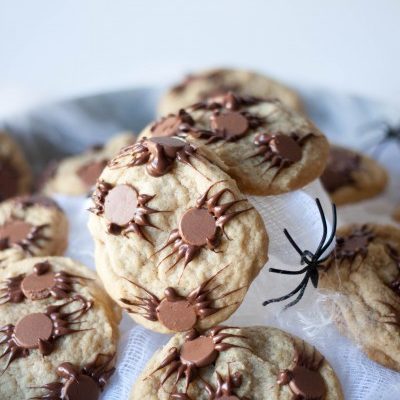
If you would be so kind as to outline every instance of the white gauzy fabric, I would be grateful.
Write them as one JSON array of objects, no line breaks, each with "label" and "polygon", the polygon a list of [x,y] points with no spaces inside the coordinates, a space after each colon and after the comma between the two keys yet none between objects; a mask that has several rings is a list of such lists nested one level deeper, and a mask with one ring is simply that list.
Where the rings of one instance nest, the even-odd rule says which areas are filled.
[{"label": "white gauzy fabric", "polygon": [[[283,304],[274,304],[264,308],[261,304],[264,300],[285,294],[296,286],[301,277],[285,276],[268,272],[269,267],[299,269],[299,257],[288,243],[283,234],[283,228],[287,228],[302,248],[314,251],[321,235],[321,224],[314,198],[319,197],[322,201],[327,218],[331,218],[330,203],[317,181],[302,190],[276,197],[254,197],[250,199],[263,216],[270,237],[269,262],[251,286],[243,304],[227,323],[242,325],[263,324],[277,326],[301,337],[316,346],[326,357],[333,366],[341,381],[346,400],[400,400],[400,374],[386,369],[371,361],[352,343],[337,332],[329,317],[321,312],[322,306],[329,294],[319,292],[309,286],[302,301],[294,308],[282,313]],[[77,99],[45,107],[0,123],[12,132],[24,148],[33,167],[38,170],[51,158],[82,151],[87,145],[102,142],[116,131],[130,129],[138,131],[154,118],[154,109],[161,92],[160,88],[140,88]],[[310,116],[332,141],[360,149],[369,150],[367,146],[377,142],[377,137],[381,132],[378,125],[375,133],[359,129],[375,121],[398,122],[399,110],[388,105],[356,97],[346,96],[333,92],[303,89],[301,93],[306,102]],[[121,324],[121,341],[119,349],[117,370],[101,400],[127,400],[133,384],[147,361],[158,347],[168,341],[168,336],[154,333],[136,325],[126,314]],[[400,168],[397,161],[399,153],[397,146],[388,146],[380,156],[380,160],[390,172],[391,182],[385,194],[375,199],[340,208],[339,218],[343,223],[360,222],[393,223],[389,216],[395,204],[400,202]],[[86,228],[88,201],[84,198],[70,198],[58,196],[58,200],[68,214],[71,226],[70,242],[67,254],[94,269],[92,240]]]}]

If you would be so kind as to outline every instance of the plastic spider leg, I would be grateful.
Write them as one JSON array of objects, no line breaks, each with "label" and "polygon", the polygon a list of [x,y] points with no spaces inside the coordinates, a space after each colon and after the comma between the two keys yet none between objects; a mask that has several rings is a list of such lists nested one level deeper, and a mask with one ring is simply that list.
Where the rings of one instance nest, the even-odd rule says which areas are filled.
[{"label": "plastic spider leg", "polygon": [[[310,278],[308,273],[307,272],[305,276],[297,287],[289,293],[281,297],[273,299],[268,300],[263,302],[263,306],[265,306],[272,303],[279,302],[286,300],[292,297],[299,292],[301,292],[299,297],[295,300],[295,304],[299,301],[304,293],[305,288],[307,285]],[[290,305],[286,306],[285,305],[285,310],[288,306]]]},{"label": "plastic spider leg", "polygon": [[333,220],[331,234],[330,236],[323,247],[321,248],[320,255],[322,255],[328,248],[334,240],[335,238],[337,226],[337,209],[335,204],[332,204],[332,210]]}]

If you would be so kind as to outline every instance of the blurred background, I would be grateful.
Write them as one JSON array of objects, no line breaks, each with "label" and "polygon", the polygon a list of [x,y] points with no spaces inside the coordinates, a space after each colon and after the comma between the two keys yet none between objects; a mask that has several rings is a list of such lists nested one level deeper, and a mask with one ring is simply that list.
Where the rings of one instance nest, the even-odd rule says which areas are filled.
[{"label": "blurred background", "polygon": [[136,86],[158,85],[173,81],[183,73],[207,66],[232,65],[257,69],[296,85],[327,88],[347,93],[364,95],[400,105],[400,0],[348,0],[322,1],[314,0],[280,1],[256,0],[249,1],[231,0],[205,0],[201,1],[75,0],[64,1],[44,0],[27,1],[19,0],[0,0],[0,117],[24,110],[38,104],[62,98]]}]

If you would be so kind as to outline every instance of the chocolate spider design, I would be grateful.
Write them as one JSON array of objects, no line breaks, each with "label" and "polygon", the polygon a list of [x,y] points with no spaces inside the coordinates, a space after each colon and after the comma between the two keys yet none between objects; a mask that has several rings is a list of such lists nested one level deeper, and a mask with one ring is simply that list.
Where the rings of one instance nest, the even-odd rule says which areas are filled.
[{"label": "chocolate spider design", "polygon": [[[218,371],[216,374],[217,387],[215,388],[209,383],[200,377],[200,379],[204,385],[204,388],[208,395],[210,400],[250,400],[246,397],[240,397],[234,393],[234,389],[239,388],[242,384],[242,374],[238,372],[232,375],[229,369],[229,363],[228,365],[228,375],[224,378]],[[171,394],[171,398],[178,400],[192,400],[187,393],[181,393],[175,392]]]},{"label": "chocolate spider design", "polygon": [[308,250],[301,250],[297,244],[286,229],[284,229],[284,233],[290,243],[301,257],[300,259],[301,265],[306,264],[306,266],[298,271],[286,270],[271,268],[269,270],[270,272],[288,275],[296,275],[305,274],[303,279],[297,287],[286,295],[278,298],[268,300],[263,302],[263,306],[276,302],[284,301],[292,297],[298,293],[296,299],[288,303],[284,308],[285,309],[293,306],[299,302],[303,296],[310,280],[315,289],[317,288],[319,279],[319,270],[322,264],[331,257],[331,253],[328,256],[322,257],[333,241],[335,237],[337,222],[336,206],[332,203],[333,220],[333,224],[330,236],[327,240],[328,229],[327,228],[327,221],[319,199],[316,199],[316,203],[318,208],[322,223],[323,229],[322,238],[314,254]]},{"label": "chocolate spider design", "polygon": [[356,227],[349,233],[343,236],[337,237],[335,250],[331,254],[331,258],[325,267],[328,268],[336,261],[340,263],[347,259],[351,264],[359,254],[363,259],[367,256],[369,243],[375,238],[375,235],[368,225],[363,225],[360,227]]},{"label": "chocolate spider design", "polygon": [[301,160],[302,156],[302,147],[308,139],[314,136],[313,132],[301,137],[296,133],[292,133],[289,135],[281,133],[270,134],[266,133],[260,133],[255,136],[254,144],[257,148],[256,152],[245,159],[260,157],[262,158],[258,165],[269,163],[268,167],[263,171],[263,175],[272,168],[277,168],[274,178],[285,168]]},{"label": "chocolate spider design", "polygon": [[398,251],[391,246],[389,245],[388,244],[387,249],[388,253],[392,260],[397,264],[398,272],[398,277],[392,282],[391,282],[390,286],[397,295],[400,296],[400,255]]},{"label": "chocolate spider design", "polygon": [[313,347],[313,350],[311,354],[307,354],[306,344],[302,340],[302,350],[298,350],[298,346],[296,343],[296,354],[293,362],[294,366],[279,373],[277,383],[281,386],[288,385],[296,399],[307,399],[320,400],[324,399],[327,391],[326,383],[319,371],[324,361],[324,357]]},{"label": "chocolate spider design", "polygon": [[69,274],[63,271],[51,272],[52,265],[47,261],[34,264],[33,273],[27,275],[23,274],[7,279],[3,282],[4,286],[0,288],[0,305],[7,303],[22,303],[25,299],[36,300],[41,300],[50,297],[57,299],[66,299],[74,290],[74,285],[88,279],[83,277]]},{"label": "chocolate spider design", "polygon": [[151,243],[151,241],[144,232],[144,228],[147,227],[158,229],[149,219],[149,215],[165,211],[155,210],[147,205],[156,195],[140,194],[132,185],[124,184],[113,186],[104,181],[100,181],[92,197],[94,203],[94,207],[90,208],[90,211],[97,215],[104,215],[108,222],[108,233],[115,235],[121,235],[126,236],[130,233],[134,233],[145,240]]},{"label": "chocolate spider design", "polygon": [[[218,181],[209,187],[204,194],[197,199],[195,207],[189,208],[180,219],[179,224],[179,228],[172,230],[165,245],[154,254],[158,253],[172,245],[172,251],[160,261],[158,266],[177,253],[176,261],[168,268],[168,272],[172,269],[183,259],[184,265],[181,276],[188,265],[200,252],[204,248],[215,251],[220,244],[223,234],[229,240],[231,240],[225,232],[225,225],[232,219],[242,213],[252,210],[253,207],[246,208],[241,210],[227,212],[238,203],[248,201],[245,199],[236,200],[232,191],[227,188],[222,189],[213,195],[209,197],[209,193],[214,186],[224,181]],[[224,203],[220,202],[225,194],[230,194],[234,199]]]},{"label": "chocolate spider design", "polygon": [[206,140],[206,144],[214,143],[219,141],[230,142],[236,141],[242,138],[251,130],[257,129],[266,123],[266,119],[252,112],[248,111],[244,108],[253,106],[261,102],[262,100],[249,96],[239,96],[229,91],[227,94],[211,97],[204,101],[196,104],[188,109],[194,111],[203,110],[212,111],[210,118],[210,129],[198,129],[191,126],[180,126],[180,133],[185,134],[189,134],[197,138]]},{"label": "chocolate spider design", "polygon": [[[113,169],[125,167],[133,167],[142,165],[146,165],[146,169],[149,174],[154,177],[159,177],[169,172],[173,167],[176,161],[181,162],[194,168],[191,161],[192,158],[201,159],[201,155],[197,154],[197,150],[194,146],[179,138],[173,137],[153,137],[149,139],[144,138],[132,145],[123,148],[117,156],[108,163],[109,168]],[[128,162],[120,163],[127,158]]]},{"label": "chocolate spider design", "polygon": [[214,363],[218,357],[219,353],[234,348],[241,348],[251,351],[247,347],[223,341],[229,338],[234,338],[247,339],[242,335],[224,332],[223,331],[229,329],[240,329],[231,327],[217,326],[207,331],[205,334],[200,334],[194,329],[188,332],[185,336],[185,341],[180,348],[173,347],[169,349],[169,353],[160,364],[150,375],[151,376],[162,369],[167,368],[164,376],[161,381],[161,385],[165,384],[167,380],[175,374],[174,385],[175,387],[181,378],[185,377],[185,392],[187,392],[188,387],[195,377],[198,369],[206,367]]},{"label": "chocolate spider design", "polygon": [[[5,346],[4,352],[0,354],[0,359],[8,355],[5,365],[0,375],[4,373],[10,364],[16,359],[29,356],[31,349],[38,349],[41,354],[45,356],[50,354],[54,349],[56,340],[63,336],[88,330],[86,329],[74,329],[70,326],[83,322],[78,319],[92,307],[92,302],[79,295],[75,295],[67,302],[56,305],[48,306],[45,312],[41,313],[32,313],[25,316],[20,319],[15,326],[11,324],[6,325],[0,328],[0,334],[4,335],[0,340],[0,344]],[[81,303],[76,310],[68,312],[62,312],[64,308],[75,302]]]},{"label": "chocolate spider design", "polygon": [[42,394],[31,398],[31,400],[55,400],[72,399],[97,400],[112,375],[115,372],[114,363],[115,354],[113,355],[98,354],[94,361],[81,368],[69,362],[65,362],[59,365],[56,370],[59,380],[33,389],[42,389],[46,392]]},{"label": "chocolate spider design", "polygon": [[130,300],[122,298],[119,300],[130,307],[124,308],[130,313],[139,315],[151,321],[159,321],[166,327],[172,331],[181,332],[190,330],[195,326],[198,320],[204,319],[216,313],[225,308],[237,305],[238,302],[219,307],[215,306],[214,303],[243,289],[243,287],[225,293],[215,298],[210,298],[214,291],[222,287],[222,282],[211,288],[209,286],[216,278],[221,273],[231,265],[227,265],[207,280],[203,282],[200,286],[189,293],[187,297],[180,296],[174,288],[170,287],[166,288],[164,292],[165,297],[161,300],[155,295],[138,284],[128,280],[133,285],[145,292],[147,297],[135,296],[135,300]]},{"label": "chocolate spider design", "polygon": [[13,247],[21,249],[22,251],[30,256],[34,255],[35,249],[41,249],[42,245],[38,241],[47,241],[51,239],[42,232],[50,225],[44,224],[36,226],[12,215],[9,220],[4,223],[0,228],[0,251],[8,249]]}]

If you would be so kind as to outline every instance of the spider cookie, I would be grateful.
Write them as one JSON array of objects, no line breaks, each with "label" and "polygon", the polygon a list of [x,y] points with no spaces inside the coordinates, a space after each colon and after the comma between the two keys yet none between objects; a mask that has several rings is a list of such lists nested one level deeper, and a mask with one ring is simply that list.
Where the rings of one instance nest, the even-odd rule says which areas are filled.
[{"label": "spider cookie", "polygon": [[96,274],[82,265],[67,258],[56,257],[26,259],[12,264],[5,270],[0,270],[0,398],[20,400],[30,399],[84,399],[96,400],[114,370],[120,312],[102,289],[96,278]]},{"label": "spider cookie", "polygon": [[324,187],[330,195],[334,203],[338,205],[357,202],[374,196],[380,193],[385,189],[388,179],[387,173],[383,167],[379,165],[376,161],[360,153],[336,145],[332,145],[330,151],[327,167],[321,177],[321,181]]},{"label": "spider cookie", "polygon": [[187,333],[174,336],[165,347],[158,351],[151,359],[133,389],[131,400],[147,399],[162,400],[172,399],[185,400],[209,400],[213,399],[230,400],[281,400],[304,399],[339,400],[343,398],[340,384],[332,368],[320,353],[309,344],[279,329],[261,326],[240,328],[217,326],[203,333],[193,330]]},{"label": "spider cookie", "polygon": [[265,98],[274,98],[278,99],[291,109],[303,112],[303,105],[297,93],[280,82],[278,82],[264,75],[249,71],[230,69],[215,69],[213,70],[208,70],[187,76],[184,80],[169,90],[162,98],[159,105],[159,115],[165,115],[176,112],[180,109],[208,98],[223,94],[230,91],[240,95],[244,95]]},{"label": "spider cookie", "polygon": [[161,137],[176,136],[185,137],[195,145],[206,147],[217,155],[223,163],[225,171],[237,181],[240,189],[246,193],[258,195],[266,195],[279,194],[301,188],[320,176],[325,168],[329,148],[326,138],[305,117],[290,110],[277,100],[264,100],[252,97],[241,97],[228,92],[228,94],[211,98],[163,118],[145,129],[140,137]]},{"label": "spider cookie", "polygon": [[41,191],[48,195],[56,193],[67,195],[86,195],[95,184],[102,171],[110,158],[111,158],[123,147],[133,143],[134,139],[133,135],[128,133],[115,136],[103,146],[96,146],[81,154],[64,159],[59,162],[50,164],[43,174],[40,184]]},{"label": "spider cookie", "polygon": [[369,357],[375,361],[389,368],[400,372],[400,230],[394,227],[369,224],[367,225],[351,225],[338,230],[336,248],[321,274],[319,287],[331,291],[335,294],[332,299],[334,319],[340,331],[358,343]]},{"label": "spider cookie", "polygon": [[30,195],[28,196],[16,197],[0,203],[0,269],[8,267],[10,263],[29,257],[51,255],[62,255],[67,247],[68,235],[68,221],[64,213],[52,199],[38,195]]},{"label": "spider cookie", "polygon": [[240,305],[251,283],[267,260],[268,238],[261,217],[239,191],[234,181],[209,159],[208,153],[178,138],[153,138],[140,140],[132,146],[125,148],[112,160],[102,174],[94,192],[89,227],[95,243],[95,257],[97,270],[109,294],[139,323],[153,330],[166,333],[189,330],[194,327],[206,329],[228,318]]},{"label": "spider cookie", "polygon": [[0,131],[0,202],[11,197],[29,192],[31,185],[31,174],[30,169],[19,147],[10,136]]}]

